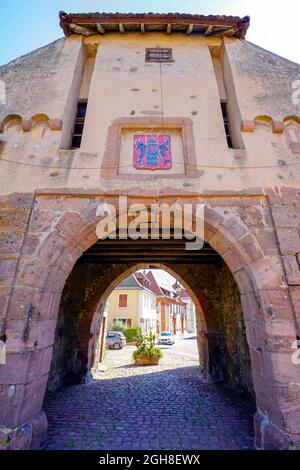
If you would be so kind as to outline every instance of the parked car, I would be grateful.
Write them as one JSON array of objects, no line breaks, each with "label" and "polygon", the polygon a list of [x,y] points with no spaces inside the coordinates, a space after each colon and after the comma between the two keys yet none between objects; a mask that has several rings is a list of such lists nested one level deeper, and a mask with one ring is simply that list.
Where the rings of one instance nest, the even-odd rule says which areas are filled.
[{"label": "parked car", "polygon": [[126,344],[126,339],[123,333],[119,331],[109,331],[107,332],[106,341],[106,347],[109,349],[116,349],[114,350],[122,349]]},{"label": "parked car", "polygon": [[175,342],[175,337],[171,332],[167,331],[163,331],[159,337],[158,338],[158,344],[173,345]]}]

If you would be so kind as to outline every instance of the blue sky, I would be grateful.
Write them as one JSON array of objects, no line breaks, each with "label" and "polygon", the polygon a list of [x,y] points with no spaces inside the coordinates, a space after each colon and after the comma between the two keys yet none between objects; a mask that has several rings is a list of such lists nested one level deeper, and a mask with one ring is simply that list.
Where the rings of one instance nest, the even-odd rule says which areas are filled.
[{"label": "blue sky", "polygon": [[58,14],[59,10],[63,10],[69,13],[97,11],[144,12],[180,12],[206,14],[221,14],[242,16],[251,15],[251,24],[247,36],[248,40],[266,49],[296,62],[300,63],[299,21],[300,17],[300,0],[286,0],[282,2],[272,0],[212,0],[208,1],[194,0],[164,0],[159,1],[155,0],[148,1],[138,0],[18,0],[0,0],[0,17],[1,21],[0,36],[0,66],[18,57],[53,41],[62,36],[62,31],[59,27]]}]

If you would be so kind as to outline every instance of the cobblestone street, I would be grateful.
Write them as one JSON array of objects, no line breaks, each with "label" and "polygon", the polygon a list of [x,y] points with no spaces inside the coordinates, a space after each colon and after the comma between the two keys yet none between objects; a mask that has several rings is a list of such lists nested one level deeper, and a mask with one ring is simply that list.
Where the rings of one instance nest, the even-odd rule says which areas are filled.
[{"label": "cobblestone street", "polygon": [[151,450],[165,449],[169,450],[224,449],[253,449],[253,430],[252,417],[255,409],[246,399],[235,395],[228,387],[205,383],[199,371],[196,353],[196,340],[192,338],[177,341],[175,347],[164,347],[164,357],[159,366],[147,367],[136,367],[131,364],[131,354],[135,347],[127,346],[122,351],[108,351],[105,360],[106,370],[97,373],[94,381],[87,385],[70,386],[48,396],[44,408],[47,414],[49,425],[48,449],[75,449],[132,450],[136,449]]}]

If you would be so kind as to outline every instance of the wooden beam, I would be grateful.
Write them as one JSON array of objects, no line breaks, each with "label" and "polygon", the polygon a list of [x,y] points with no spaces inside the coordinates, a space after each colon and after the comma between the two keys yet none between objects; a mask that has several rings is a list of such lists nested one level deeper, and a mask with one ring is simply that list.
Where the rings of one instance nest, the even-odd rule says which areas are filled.
[{"label": "wooden beam", "polygon": [[206,29],[204,33],[205,36],[212,34],[213,30],[213,26],[211,25],[209,25]]},{"label": "wooden beam", "polygon": [[125,29],[124,25],[121,23],[119,23],[119,31],[123,34],[126,32]]},{"label": "wooden beam", "polygon": [[101,24],[97,23],[96,26],[97,30],[99,33],[100,34],[105,34],[105,29]]},{"label": "wooden beam", "polygon": [[88,28],[75,24],[70,24],[70,28],[73,33],[83,35],[87,37],[88,36],[95,35],[96,33],[96,31],[92,29]]},{"label": "wooden beam", "polygon": [[194,24],[189,24],[187,30],[186,29],[186,34],[189,35],[193,32]]},{"label": "wooden beam", "polygon": [[169,34],[172,32],[172,24],[168,23],[167,26],[167,28],[166,33]]},{"label": "wooden beam", "polygon": [[143,33],[144,35],[145,31],[145,24],[143,23],[141,23],[141,33]]},{"label": "wooden beam", "polygon": [[236,34],[238,30],[235,28],[227,28],[227,29],[216,31],[211,34],[211,36],[216,37],[230,36],[234,36],[234,34]]}]

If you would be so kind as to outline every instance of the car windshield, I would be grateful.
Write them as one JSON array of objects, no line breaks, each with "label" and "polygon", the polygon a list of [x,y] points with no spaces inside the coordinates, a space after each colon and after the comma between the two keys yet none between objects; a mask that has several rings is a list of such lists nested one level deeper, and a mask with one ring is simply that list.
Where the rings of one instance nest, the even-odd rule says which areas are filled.
[{"label": "car windshield", "polygon": [[169,332],[163,332],[162,331],[161,336],[171,336],[171,333]]}]

